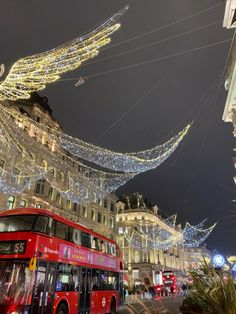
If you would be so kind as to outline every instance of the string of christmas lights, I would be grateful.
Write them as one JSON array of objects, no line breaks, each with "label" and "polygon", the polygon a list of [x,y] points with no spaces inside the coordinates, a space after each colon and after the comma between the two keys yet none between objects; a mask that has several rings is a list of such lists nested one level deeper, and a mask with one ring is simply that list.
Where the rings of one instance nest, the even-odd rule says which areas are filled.
[{"label": "string of christmas lights", "polygon": [[120,28],[120,24],[115,22],[128,10],[128,5],[110,18],[95,29],[87,34],[79,37],[62,45],[48,51],[34,55],[19,59],[11,68],[9,73],[5,79],[0,83],[0,100],[11,99],[9,100],[25,99],[29,98],[32,92],[41,90],[45,88],[47,84],[54,82],[59,79],[61,74],[71,71],[77,68],[86,61],[94,57],[98,54],[100,48],[106,45],[111,41],[109,36]]},{"label": "string of christmas lights", "polygon": [[[1,110],[0,119],[0,129],[4,131],[4,136],[11,142],[11,146],[16,150],[10,154],[15,157],[19,151],[21,155],[18,168],[25,171],[31,183],[43,178],[53,187],[57,189],[61,194],[64,197],[78,203],[95,201],[99,197],[103,197],[105,193],[113,191],[136,175],[137,174],[111,173],[100,171],[84,165],[74,159],[63,160],[62,156],[53,152],[44,145],[33,138],[25,131],[25,124],[18,125],[12,115],[7,115],[5,111]],[[2,180],[0,183],[0,189],[5,192],[17,194],[23,191],[27,187],[23,183],[23,175],[16,175],[2,171]],[[33,161],[28,151],[33,152],[37,156],[43,155],[47,163],[47,169]],[[65,180],[59,183],[52,172],[65,173]]]},{"label": "string of christmas lights", "polygon": [[[162,220],[162,225],[152,226],[144,226],[136,225],[130,226],[124,230],[123,234],[118,234],[118,240],[126,239],[128,242],[128,246],[132,247],[139,250],[145,247],[150,250],[157,249],[166,249],[174,247],[177,245],[182,245],[189,248],[193,247],[197,247],[205,241],[212,231],[216,225],[215,224],[208,228],[204,229],[203,227],[207,219],[204,219],[199,225],[193,226],[186,222],[184,229],[176,231],[174,225],[172,230],[163,227],[166,222],[166,220]],[[177,216],[175,215],[170,216],[167,220],[173,220],[173,216]],[[166,226],[169,226],[168,222]]]},{"label": "string of christmas lights", "polygon": [[[200,228],[198,224],[198,226],[193,226],[188,223],[186,223],[185,227],[183,230],[183,245],[190,248],[192,247],[196,247],[203,243],[210,234],[215,227],[216,225],[216,223],[211,226],[211,227],[204,229],[203,226],[203,222],[200,222]],[[205,219],[204,223],[206,221]]]},{"label": "string of christmas lights", "polygon": [[177,214],[173,214],[175,215],[172,215],[164,220],[166,224],[174,228],[176,224]]},{"label": "string of christmas lights", "polygon": [[[21,122],[29,126],[33,125],[38,132],[45,132],[52,140],[57,141],[60,146],[74,156],[78,157],[108,169],[128,173],[139,173],[153,169],[157,167],[162,163],[173,153],[189,130],[190,124],[186,126],[183,130],[163,144],[150,149],[131,153],[119,153],[85,142],[77,138],[75,138],[64,133],[60,130],[52,129],[27,117],[23,116],[19,113],[11,113]],[[1,110],[7,111],[7,109],[2,107]]]}]

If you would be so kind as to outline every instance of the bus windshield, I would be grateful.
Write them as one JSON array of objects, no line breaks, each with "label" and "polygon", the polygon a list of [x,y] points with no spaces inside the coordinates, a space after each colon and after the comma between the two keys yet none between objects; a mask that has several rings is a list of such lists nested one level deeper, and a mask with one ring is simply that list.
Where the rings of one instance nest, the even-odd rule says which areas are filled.
[{"label": "bus windshield", "polygon": [[3,305],[13,304],[18,305],[28,305],[31,303],[31,299],[33,280],[33,272],[29,270],[29,261],[28,263],[16,261],[0,261],[0,304]]},{"label": "bus windshield", "polygon": [[32,229],[34,220],[36,216],[34,215],[12,215],[10,216],[6,216],[0,217],[0,232],[10,232],[27,231],[31,231]]}]

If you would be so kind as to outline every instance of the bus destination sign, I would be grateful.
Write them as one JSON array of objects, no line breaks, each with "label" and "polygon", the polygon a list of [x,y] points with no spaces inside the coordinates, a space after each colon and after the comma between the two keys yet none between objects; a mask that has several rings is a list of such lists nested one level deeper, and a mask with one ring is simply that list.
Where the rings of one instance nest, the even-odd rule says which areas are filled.
[{"label": "bus destination sign", "polygon": [[26,241],[3,241],[5,242],[0,242],[0,255],[15,254],[24,254],[26,246]]}]

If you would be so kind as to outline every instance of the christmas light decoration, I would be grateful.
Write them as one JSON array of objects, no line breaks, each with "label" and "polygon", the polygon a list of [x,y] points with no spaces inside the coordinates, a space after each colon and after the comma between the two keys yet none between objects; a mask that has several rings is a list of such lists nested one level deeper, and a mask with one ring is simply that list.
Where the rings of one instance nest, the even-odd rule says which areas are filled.
[{"label": "christmas light decoration", "polygon": [[[25,99],[29,98],[32,92],[41,90],[45,88],[47,84],[54,82],[59,79],[61,74],[71,71],[79,67],[83,63],[89,59],[95,57],[98,53],[100,48],[106,45],[110,42],[110,35],[119,29],[120,25],[119,23],[113,24],[128,10],[128,5],[106,21],[89,33],[48,51],[34,55],[19,59],[11,68],[9,73],[5,79],[0,83],[0,100],[11,99],[9,100]],[[1,67],[1,75],[4,71],[4,67]]]},{"label": "christmas light decoration", "polygon": [[[105,168],[115,171],[119,171],[127,173],[139,173],[153,169],[157,167],[162,163],[173,153],[188,131],[191,125],[187,125],[184,129],[165,143],[150,149],[132,153],[118,153],[83,141],[77,138],[72,137],[59,130],[53,129],[50,128],[18,113],[8,110],[8,114],[12,114],[20,121],[29,126],[34,125],[35,129],[41,132],[46,132],[49,137],[57,142],[64,149],[73,155],[96,164]],[[1,110],[7,111],[7,109],[2,107]]]},{"label": "christmas light decoration", "polygon": [[[25,175],[32,184],[40,179],[44,179],[64,197],[76,203],[96,201],[98,197],[102,198],[107,193],[116,189],[135,176],[137,174],[110,173],[92,168],[82,164],[81,162],[70,156],[66,156],[66,160],[63,159],[61,154],[56,154],[40,142],[31,137],[24,129],[30,126],[19,121],[17,114],[13,114],[14,110],[0,106],[0,127],[1,133],[0,140],[2,143],[7,140],[11,148],[10,156],[16,156],[20,155],[19,160],[16,164],[21,171],[20,175],[9,172],[4,169],[1,174],[0,189],[6,193],[19,194],[27,188],[28,184],[23,175],[22,170],[28,175]],[[47,168],[34,162],[29,152],[34,152],[36,156],[43,154],[43,158],[47,161]],[[64,173],[66,178],[62,183],[50,172],[54,170],[59,173]]]},{"label": "christmas light decoration", "polygon": [[[203,227],[206,220],[205,220],[202,222],[197,226],[193,226],[191,225],[187,222],[184,229],[183,230],[183,245],[186,247],[196,247],[203,243],[210,234],[215,227],[216,225],[216,223],[211,226],[211,227],[204,229]],[[199,226],[200,224],[200,228]]]},{"label": "christmas light decoration", "polygon": [[203,227],[206,220],[205,218],[200,224],[196,226],[191,226],[188,222],[183,229],[176,230],[173,224],[171,229],[168,221],[172,221],[176,219],[176,215],[173,215],[168,218],[164,220],[159,218],[158,222],[154,225],[145,225],[135,224],[126,228],[124,233],[118,235],[118,240],[126,239],[128,242],[128,246],[133,247],[136,249],[142,249],[145,247],[150,250],[157,249],[166,249],[174,247],[177,245],[182,245],[189,248],[192,247],[197,247],[205,241],[216,225],[216,223],[209,228],[204,229]]},{"label": "christmas light decoration", "polygon": [[169,217],[165,219],[165,223],[173,228],[175,228],[177,216],[177,214],[173,214],[175,215],[172,215]]},{"label": "christmas light decoration", "polygon": [[64,149],[81,158],[87,160],[96,164],[114,171],[133,172],[141,173],[155,168],[165,161],[175,150],[184,137],[187,133],[191,125],[187,125],[181,132],[163,144],[150,149],[138,152],[130,153],[119,153],[90,144],[83,141],[79,139],[72,138],[72,137],[63,133],[60,137],[61,145]]}]

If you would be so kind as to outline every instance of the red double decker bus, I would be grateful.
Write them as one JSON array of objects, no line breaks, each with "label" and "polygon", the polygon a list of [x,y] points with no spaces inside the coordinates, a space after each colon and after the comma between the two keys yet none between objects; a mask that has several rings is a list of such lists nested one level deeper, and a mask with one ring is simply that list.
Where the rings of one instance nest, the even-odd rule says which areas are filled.
[{"label": "red double decker bus", "polygon": [[46,210],[28,208],[22,209],[9,210],[0,214],[0,314],[69,314],[88,313],[93,314],[116,313],[117,308],[123,303],[123,264],[121,251],[114,241],[94,232],[83,226],[67,220]]},{"label": "red double decker bus", "polygon": [[163,284],[165,288],[165,291],[169,293],[171,292],[171,287],[172,287],[174,294],[176,290],[176,277],[173,271],[171,270],[166,270],[162,272],[162,278]]}]

